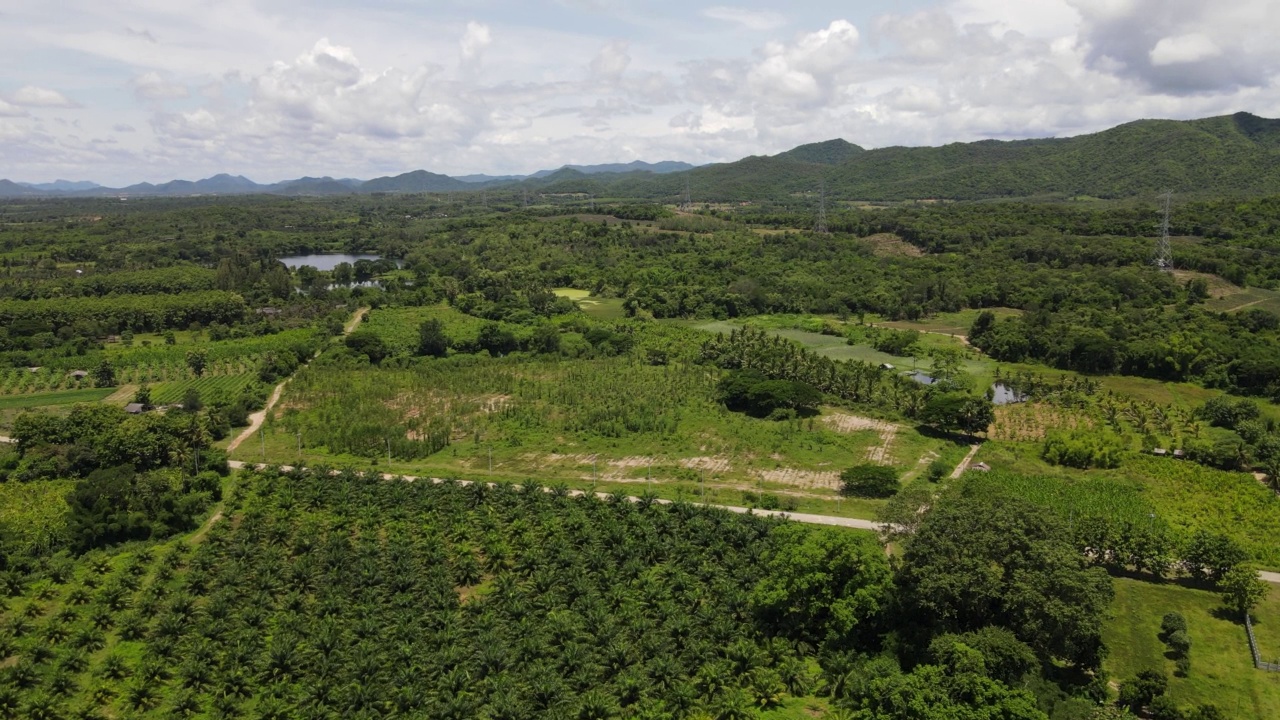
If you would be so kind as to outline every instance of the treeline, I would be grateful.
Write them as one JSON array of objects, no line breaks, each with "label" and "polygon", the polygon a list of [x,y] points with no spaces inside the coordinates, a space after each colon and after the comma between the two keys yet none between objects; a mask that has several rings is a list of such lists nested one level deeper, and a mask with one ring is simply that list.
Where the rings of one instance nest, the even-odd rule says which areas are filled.
[{"label": "treeline", "polygon": [[1058,368],[1098,374],[1119,373],[1170,381],[1191,381],[1245,395],[1280,399],[1280,317],[1257,309],[1234,314],[1214,314],[1191,308],[1171,311],[1155,308],[1143,312],[1075,308],[1058,311],[1043,310],[1018,317],[997,318],[990,312],[981,313],[968,333],[970,342],[995,359],[1008,362],[1038,361]]},{"label": "treeline", "polygon": [[28,300],[0,300],[0,326],[6,327],[12,335],[27,335],[51,331],[81,322],[90,322],[113,329],[152,332],[167,329],[184,329],[196,322],[206,325],[213,323],[236,324],[244,318],[247,308],[244,299],[236,293],[212,290],[172,295],[126,295]]}]

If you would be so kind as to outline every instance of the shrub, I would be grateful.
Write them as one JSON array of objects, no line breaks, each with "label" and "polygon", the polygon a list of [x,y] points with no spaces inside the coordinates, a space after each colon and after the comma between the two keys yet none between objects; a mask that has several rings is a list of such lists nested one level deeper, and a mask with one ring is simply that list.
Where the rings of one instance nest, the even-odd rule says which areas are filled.
[{"label": "shrub", "polygon": [[861,497],[879,498],[893,496],[899,489],[897,471],[892,467],[867,463],[858,465],[847,469],[841,474],[842,487],[841,494]]},{"label": "shrub", "polygon": [[1179,631],[1187,631],[1187,624],[1185,619],[1179,612],[1171,612],[1163,615],[1161,626],[1162,636],[1167,637],[1173,633]]}]

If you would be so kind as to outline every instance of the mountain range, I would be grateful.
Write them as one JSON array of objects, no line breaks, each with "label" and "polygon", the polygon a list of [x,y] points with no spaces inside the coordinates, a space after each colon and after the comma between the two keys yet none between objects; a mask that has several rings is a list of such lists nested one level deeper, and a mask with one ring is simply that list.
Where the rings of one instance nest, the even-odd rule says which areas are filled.
[{"label": "mountain range", "polygon": [[[504,176],[472,175],[456,178],[420,169],[395,176],[381,177],[366,181],[352,178],[306,177],[269,184],[259,184],[243,176],[222,174],[196,181],[175,180],[160,184],[142,183],[120,188],[111,188],[87,181],[74,182],[63,180],[39,184],[0,180],[0,197],[16,197],[173,196],[271,194],[292,195],[327,195],[361,193],[412,193],[470,191],[494,185],[553,176],[560,170],[542,170],[529,175],[510,175]],[[564,167],[586,175],[630,173],[662,174],[692,170],[695,166],[684,162],[668,161],[653,163],[635,161],[627,164],[571,165]]]},{"label": "mountain range", "polygon": [[611,164],[564,167],[523,176],[472,175],[452,177],[421,170],[366,181],[307,177],[264,186],[243,177],[224,174],[197,181],[177,180],[157,185],[147,183],[116,189],[62,181],[39,186],[0,180],[0,197],[73,196],[157,196],[266,193],[289,195],[456,192],[503,188],[544,193],[582,193],[600,196],[675,200],[688,191],[696,202],[747,201],[816,194],[821,188],[831,197],[862,200],[946,199],[963,200],[1042,196],[1130,197],[1168,190],[1181,194],[1237,194],[1280,193],[1280,121],[1243,113],[1187,121],[1139,120],[1096,133],[1072,137],[1006,141],[986,140],[933,147],[889,147],[868,150],[842,139],[803,145],[773,156],[751,156],[738,161],[697,167],[678,162]]}]

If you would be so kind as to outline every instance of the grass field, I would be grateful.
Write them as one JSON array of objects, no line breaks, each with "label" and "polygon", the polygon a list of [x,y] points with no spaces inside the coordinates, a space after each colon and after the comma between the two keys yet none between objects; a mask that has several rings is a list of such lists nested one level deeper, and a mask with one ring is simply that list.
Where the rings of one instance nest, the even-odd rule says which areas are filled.
[{"label": "grass field", "polygon": [[114,388],[91,388],[87,389],[70,390],[0,397],[0,411],[8,410],[72,404],[86,402],[98,402],[112,394]]},{"label": "grass field", "polygon": [[[1115,682],[1123,682],[1145,669],[1159,669],[1170,676],[1169,694],[1185,708],[1204,703],[1216,704],[1226,717],[1241,720],[1269,720],[1280,716],[1280,673],[1266,673],[1253,668],[1243,625],[1223,612],[1220,596],[1212,592],[1173,585],[1160,585],[1121,578],[1115,580],[1116,599],[1112,607],[1112,617],[1104,629],[1104,639],[1110,651],[1104,665]],[[1164,655],[1166,649],[1157,636],[1163,614],[1173,611],[1179,612],[1187,619],[1192,645],[1190,655],[1192,666],[1189,678],[1174,677],[1174,663]],[[1273,587],[1269,602],[1258,611],[1259,628],[1280,625],[1280,590]]]},{"label": "grass field", "polygon": [[1237,286],[1218,276],[1200,272],[1176,270],[1172,273],[1183,284],[1192,279],[1202,279],[1208,284],[1209,298],[1204,302],[1204,307],[1215,312],[1237,312],[1254,308],[1268,311],[1275,314],[1280,314],[1280,292],[1254,287],[1248,288]]},{"label": "grass field", "polygon": [[586,315],[602,320],[611,320],[623,318],[625,314],[622,307],[623,301],[619,298],[598,298],[592,297],[589,291],[571,288],[556,288],[553,292],[558,296],[574,300]]}]

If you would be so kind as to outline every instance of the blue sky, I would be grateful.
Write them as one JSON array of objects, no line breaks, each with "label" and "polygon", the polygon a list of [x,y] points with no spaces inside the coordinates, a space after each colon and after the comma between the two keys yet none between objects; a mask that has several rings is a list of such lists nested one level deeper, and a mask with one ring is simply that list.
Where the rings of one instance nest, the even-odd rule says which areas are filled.
[{"label": "blue sky", "polygon": [[449,174],[530,172],[563,164],[676,159],[702,164],[778,152],[802,143],[841,137],[867,147],[1081,134],[1143,117],[1191,118],[1241,111],[1280,117],[1280,3],[1269,0],[931,0],[790,3],[602,0],[517,1],[373,0],[359,4],[335,0],[5,0],[0,13],[0,177],[32,182],[87,179],[114,185],[234,172],[264,182],[306,175],[364,178],[421,168]]}]

